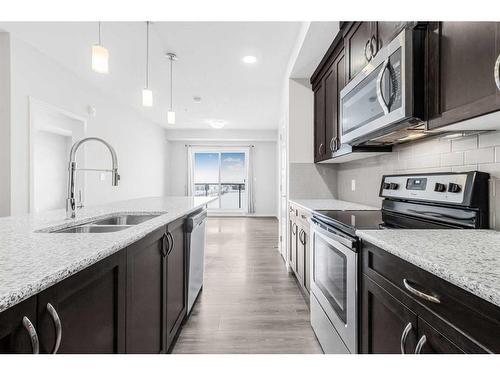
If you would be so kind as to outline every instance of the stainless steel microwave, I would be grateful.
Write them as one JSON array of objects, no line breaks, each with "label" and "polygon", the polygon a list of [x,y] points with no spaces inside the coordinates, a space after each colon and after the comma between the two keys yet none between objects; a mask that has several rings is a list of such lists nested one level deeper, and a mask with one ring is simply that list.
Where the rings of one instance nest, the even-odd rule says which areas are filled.
[{"label": "stainless steel microwave", "polygon": [[389,134],[413,126],[421,126],[424,110],[424,31],[417,29],[405,29],[386,46],[380,49],[365,68],[350,81],[340,93],[340,111],[342,143],[353,145],[368,144],[378,138],[383,139]]}]

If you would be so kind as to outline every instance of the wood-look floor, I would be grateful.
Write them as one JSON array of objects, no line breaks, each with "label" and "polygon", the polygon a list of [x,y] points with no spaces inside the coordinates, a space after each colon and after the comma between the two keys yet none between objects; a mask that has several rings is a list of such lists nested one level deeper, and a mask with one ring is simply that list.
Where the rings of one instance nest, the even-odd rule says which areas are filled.
[{"label": "wood-look floor", "polygon": [[278,220],[270,218],[209,218],[207,225],[204,286],[201,294],[173,349],[174,354],[187,353],[321,353],[320,347],[310,325],[308,308],[293,277],[287,273],[284,262],[276,249],[278,242]]}]

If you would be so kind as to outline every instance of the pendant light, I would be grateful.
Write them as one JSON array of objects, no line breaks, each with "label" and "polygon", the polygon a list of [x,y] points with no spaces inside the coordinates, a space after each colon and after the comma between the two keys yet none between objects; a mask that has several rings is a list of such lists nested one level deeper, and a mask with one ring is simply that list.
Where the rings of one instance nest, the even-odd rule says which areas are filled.
[{"label": "pendant light", "polygon": [[143,106],[148,107],[152,107],[153,103],[153,95],[152,90],[149,89],[149,33],[150,23],[148,20],[146,23],[146,66],[145,83],[145,87],[142,91],[142,100]]},{"label": "pendant light", "polygon": [[175,113],[173,110],[173,61],[177,60],[177,57],[175,53],[167,53],[167,55],[170,61],[170,107],[168,112],[167,113],[167,120],[168,124],[175,124]]},{"label": "pendant light", "polygon": [[107,49],[102,45],[101,34],[101,22],[98,22],[98,44],[92,45],[92,70],[99,73],[107,74],[109,70],[109,53]]}]

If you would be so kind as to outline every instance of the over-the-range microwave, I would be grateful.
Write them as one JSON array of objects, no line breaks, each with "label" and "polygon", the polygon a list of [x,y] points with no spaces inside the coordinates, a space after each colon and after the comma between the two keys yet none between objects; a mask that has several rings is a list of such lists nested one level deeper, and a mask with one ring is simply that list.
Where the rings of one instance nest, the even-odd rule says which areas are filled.
[{"label": "over-the-range microwave", "polygon": [[380,49],[363,70],[341,90],[340,99],[340,111],[342,143],[353,145],[368,144],[392,144],[407,140],[423,132],[424,96],[424,53],[425,31],[418,29],[405,29],[399,34],[386,46]]}]

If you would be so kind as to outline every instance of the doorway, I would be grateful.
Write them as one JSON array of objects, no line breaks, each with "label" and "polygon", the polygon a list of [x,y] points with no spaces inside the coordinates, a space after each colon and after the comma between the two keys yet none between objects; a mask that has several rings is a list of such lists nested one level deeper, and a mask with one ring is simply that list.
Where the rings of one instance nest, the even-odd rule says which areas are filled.
[{"label": "doorway", "polygon": [[207,149],[197,148],[192,148],[191,152],[192,174],[192,182],[191,191],[194,196],[208,196],[217,197],[217,199],[207,205],[210,213],[221,214],[247,214],[249,201],[248,196],[248,162],[249,154],[248,149],[234,148],[211,148]]}]

